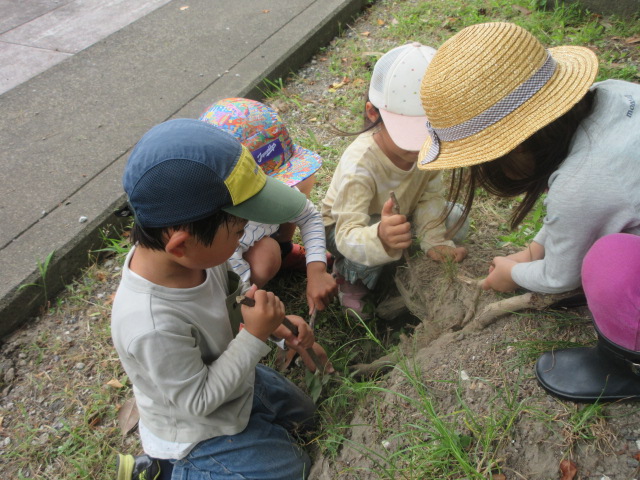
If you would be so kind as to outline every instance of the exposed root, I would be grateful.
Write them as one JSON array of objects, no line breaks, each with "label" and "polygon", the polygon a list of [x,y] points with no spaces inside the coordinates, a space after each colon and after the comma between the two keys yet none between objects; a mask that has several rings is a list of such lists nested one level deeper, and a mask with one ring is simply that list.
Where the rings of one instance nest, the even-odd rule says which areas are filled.
[{"label": "exposed root", "polygon": [[359,379],[370,378],[377,374],[386,373],[392,369],[397,364],[397,358],[395,354],[388,354],[373,361],[373,362],[365,364],[357,364],[349,366],[349,371],[352,376]]},{"label": "exposed root", "polygon": [[480,313],[462,329],[465,331],[477,331],[487,327],[493,323],[503,315],[524,310],[545,310],[554,307],[561,307],[564,300],[571,300],[579,297],[582,291],[581,289],[571,291],[559,294],[543,294],[530,292],[508,298],[486,305]]}]

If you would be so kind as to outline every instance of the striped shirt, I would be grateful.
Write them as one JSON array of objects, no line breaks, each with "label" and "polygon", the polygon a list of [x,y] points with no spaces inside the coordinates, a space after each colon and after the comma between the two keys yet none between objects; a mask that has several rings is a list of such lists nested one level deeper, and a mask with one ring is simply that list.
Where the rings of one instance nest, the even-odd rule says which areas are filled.
[{"label": "striped shirt", "polygon": [[[326,248],[325,233],[321,215],[312,202],[308,198],[306,204],[300,215],[291,221],[299,227],[302,240],[306,250],[306,263],[317,262],[322,262],[326,264]],[[243,256],[256,242],[277,232],[279,225],[263,224],[249,221],[246,225],[238,247],[228,261],[234,272],[238,274],[243,281],[248,282],[251,274],[250,266]]]}]

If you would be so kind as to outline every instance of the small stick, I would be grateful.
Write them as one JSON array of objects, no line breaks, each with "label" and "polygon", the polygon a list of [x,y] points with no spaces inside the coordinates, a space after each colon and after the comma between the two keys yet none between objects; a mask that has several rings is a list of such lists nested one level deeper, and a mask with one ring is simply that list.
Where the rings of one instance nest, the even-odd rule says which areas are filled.
[{"label": "small stick", "polygon": [[[324,367],[321,361],[318,357],[313,348],[307,348],[306,351],[309,355],[313,361],[316,366],[318,372],[323,373],[324,371]],[[250,307],[255,306],[255,300],[251,298],[242,295],[236,297],[236,303]],[[282,324],[288,329],[297,337],[299,333],[298,327],[291,322],[287,317],[283,317]],[[315,309],[311,317],[315,320]]]},{"label": "small stick", "polygon": [[317,308],[316,310],[315,306],[311,314],[308,322],[311,329],[312,330],[314,329],[315,325],[316,316],[317,312]]},{"label": "small stick", "polygon": [[[394,191],[390,191],[389,195],[393,203],[393,208],[392,210],[394,214],[400,214],[400,208],[399,203],[396,196],[395,195]],[[404,259],[408,266],[410,260],[410,256],[408,251],[409,250],[405,249],[403,251],[403,255]]]}]

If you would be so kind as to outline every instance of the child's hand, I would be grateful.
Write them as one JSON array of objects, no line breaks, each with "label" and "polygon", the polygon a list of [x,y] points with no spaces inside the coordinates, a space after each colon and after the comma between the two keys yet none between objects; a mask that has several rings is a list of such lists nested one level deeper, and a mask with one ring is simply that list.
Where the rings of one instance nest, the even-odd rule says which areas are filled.
[{"label": "child's hand", "polygon": [[285,339],[286,343],[292,346],[304,348],[311,348],[315,341],[314,334],[310,327],[302,317],[295,315],[288,315],[287,317],[294,325],[298,327],[298,337],[294,336],[292,332],[282,324],[273,333],[274,336]]},{"label": "child's hand", "polygon": [[378,229],[378,236],[387,250],[403,250],[411,245],[411,225],[407,220],[405,215],[397,214],[393,214],[393,202],[390,198],[384,205],[381,214],[381,220]]},{"label": "child's hand", "polygon": [[323,311],[332,301],[337,294],[338,287],[334,277],[326,271],[326,265],[322,262],[312,262],[307,265],[307,282],[306,295],[310,314],[315,310]]},{"label": "child's hand", "polygon": [[427,255],[432,259],[439,262],[443,262],[450,259],[456,262],[461,262],[467,255],[467,249],[464,247],[452,247],[445,245],[440,245],[432,248],[427,251]]},{"label": "child's hand", "polygon": [[256,306],[250,307],[243,305],[241,309],[245,329],[254,336],[264,341],[280,326],[285,316],[285,309],[284,305],[277,296],[270,292],[263,290],[258,290],[257,285],[253,285],[245,294],[246,297],[253,298]]},{"label": "child's hand", "polygon": [[519,288],[519,285],[514,282],[511,275],[512,268],[518,263],[506,257],[495,257],[492,262],[489,275],[482,281],[482,287],[485,291],[491,289],[502,292],[511,292]]},{"label": "child's hand", "polygon": [[[332,374],[336,372],[326,352],[322,346],[315,342],[312,347],[311,347],[323,368],[322,373],[327,374]],[[290,345],[291,349],[296,351],[304,363],[307,369],[313,373],[318,369],[316,364],[306,349],[299,346],[294,346]]]}]

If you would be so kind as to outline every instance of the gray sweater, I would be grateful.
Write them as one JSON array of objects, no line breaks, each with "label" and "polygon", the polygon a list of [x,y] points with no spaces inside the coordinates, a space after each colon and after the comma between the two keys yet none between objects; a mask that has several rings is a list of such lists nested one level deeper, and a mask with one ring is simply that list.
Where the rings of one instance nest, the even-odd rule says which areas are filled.
[{"label": "gray sweater", "polygon": [[246,427],[251,412],[256,363],[271,350],[264,342],[243,330],[234,338],[225,303],[228,288],[227,264],[208,269],[205,282],[194,288],[180,289],[163,287],[152,283],[128,269],[133,249],[127,258],[112,310],[112,337],[123,366],[132,383],[142,423],[156,436],[166,441],[194,443],[217,436],[237,434]]},{"label": "gray sweater", "polygon": [[512,271],[512,278],[520,286],[535,292],[558,293],[571,290],[581,285],[580,270],[586,253],[596,240],[605,235],[623,232],[640,235],[640,85],[617,80],[608,80],[592,86],[597,92],[593,112],[582,122],[573,138],[569,154],[558,170],[551,175],[547,197],[545,201],[546,213],[542,228],[534,240],[545,247],[545,259],[516,265]]}]

